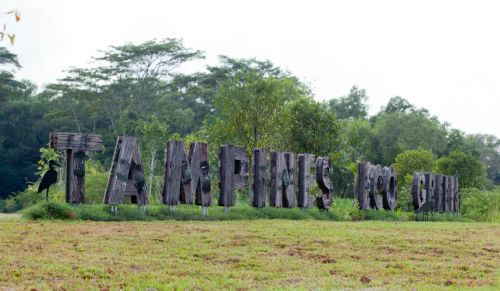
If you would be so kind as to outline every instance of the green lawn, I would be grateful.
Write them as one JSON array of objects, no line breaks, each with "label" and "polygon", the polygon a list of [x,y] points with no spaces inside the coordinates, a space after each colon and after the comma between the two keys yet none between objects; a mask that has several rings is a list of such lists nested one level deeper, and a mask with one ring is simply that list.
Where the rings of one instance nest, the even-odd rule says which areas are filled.
[{"label": "green lawn", "polygon": [[352,222],[269,220],[255,220],[187,222],[175,221],[153,222],[28,221],[21,219],[0,219],[0,287],[27,289],[34,287],[38,289],[97,289],[101,288],[146,289],[196,288],[213,290],[227,287],[231,289],[302,289],[363,288],[367,287],[433,289],[481,287],[494,290],[500,288],[500,224],[490,224],[449,222],[382,222],[378,221]]}]

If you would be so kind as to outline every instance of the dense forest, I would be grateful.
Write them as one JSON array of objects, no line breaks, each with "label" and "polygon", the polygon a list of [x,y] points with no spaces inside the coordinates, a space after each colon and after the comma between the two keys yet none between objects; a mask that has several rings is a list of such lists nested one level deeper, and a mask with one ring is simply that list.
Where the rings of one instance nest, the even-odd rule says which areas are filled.
[{"label": "dense forest", "polygon": [[204,58],[203,52],[185,47],[179,39],[165,39],[111,47],[95,55],[88,67],[67,69],[64,78],[40,88],[28,80],[17,80],[15,73],[21,66],[16,55],[0,47],[0,199],[14,195],[39,179],[42,168],[39,161],[51,154],[47,149],[49,132],[58,131],[98,133],[103,135],[104,150],[100,153],[90,153],[89,167],[105,171],[109,168],[116,138],[123,135],[138,137],[141,144],[142,158],[146,164],[146,175],[161,175],[165,143],[166,139],[182,139],[208,142],[212,152],[220,144],[231,143],[251,148],[258,147],[331,157],[334,165],[335,194],[344,197],[352,197],[357,161],[366,161],[396,166],[400,188],[410,184],[413,171],[419,170],[459,176],[460,186],[490,189],[500,184],[500,170],[499,139],[493,135],[467,134],[441,121],[424,108],[417,108],[401,96],[388,97],[388,103],[373,116],[369,116],[367,103],[369,98],[366,91],[354,85],[346,95],[318,103],[308,85],[292,74],[276,66],[270,60],[242,59],[220,56],[218,66],[206,66],[205,71],[188,74],[181,73],[184,64]]}]

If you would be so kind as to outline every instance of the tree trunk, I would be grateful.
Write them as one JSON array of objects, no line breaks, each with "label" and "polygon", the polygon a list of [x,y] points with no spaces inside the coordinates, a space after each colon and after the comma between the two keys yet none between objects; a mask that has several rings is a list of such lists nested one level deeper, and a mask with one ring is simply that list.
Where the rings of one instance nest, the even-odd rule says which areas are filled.
[{"label": "tree trunk", "polygon": [[257,147],[257,127],[254,127],[254,148]]},{"label": "tree trunk", "polygon": [[155,158],[156,150],[152,150],[151,153],[151,161],[150,168],[149,185],[149,196],[152,197],[152,191],[153,187],[152,186],[153,182],[154,170]]}]

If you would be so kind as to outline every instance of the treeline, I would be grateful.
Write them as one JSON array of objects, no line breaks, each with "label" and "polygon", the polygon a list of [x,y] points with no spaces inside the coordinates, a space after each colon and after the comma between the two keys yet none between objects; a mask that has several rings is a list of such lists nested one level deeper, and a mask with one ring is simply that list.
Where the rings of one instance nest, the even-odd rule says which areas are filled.
[{"label": "treeline", "polygon": [[[193,61],[203,59],[203,52],[186,48],[179,39],[164,39],[110,47],[93,58],[89,67],[68,69],[64,78],[39,90],[29,81],[16,79],[15,72],[20,66],[17,56],[0,47],[0,199],[25,189],[29,182],[39,179],[41,148],[47,148],[49,132],[60,131],[98,133],[103,135],[104,152],[92,154],[89,166],[104,171],[108,170],[117,136],[135,136],[139,138],[147,175],[161,175],[166,139],[179,139],[208,142],[212,147],[228,143],[244,146],[249,149],[259,147],[329,156],[334,164],[333,174],[336,195],[353,198],[354,176],[357,161],[368,161],[385,165],[395,164],[402,186],[413,171],[431,171],[458,176],[462,187],[490,188],[500,183],[500,156],[498,152],[499,140],[493,135],[468,135],[441,122],[425,109],[415,107],[402,97],[392,97],[386,106],[373,116],[369,116],[367,110],[368,96],[364,90],[354,86],[347,95],[324,102],[315,101],[309,87],[295,76],[270,62],[251,59],[236,59],[221,55],[218,66],[206,66],[206,71],[189,74],[180,73],[182,66]],[[212,165],[217,166],[215,155]]]}]

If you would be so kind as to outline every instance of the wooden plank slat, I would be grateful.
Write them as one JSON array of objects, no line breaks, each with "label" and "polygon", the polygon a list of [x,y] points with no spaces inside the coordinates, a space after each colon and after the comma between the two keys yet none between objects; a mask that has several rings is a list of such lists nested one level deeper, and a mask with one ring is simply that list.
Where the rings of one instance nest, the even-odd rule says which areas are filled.
[{"label": "wooden plank slat", "polygon": [[192,204],[194,203],[194,194],[191,189],[191,169],[190,169],[186,154],[184,141],[167,141],[166,152],[166,156],[164,166],[164,182],[162,190],[162,203],[172,206],[178,205],[179,203]]},{"label": "wooden plank slat", "polygon": [[212,206],[211,184],[209,172],[208,151],[208,145],[205,143],[190,143],[189,147],[188,158],[191,170],[191,188],[192,194],[195,198],[196,205],[207,206]]},{"label": "wooden plank slat", "polygon": [[49,135],[49,146],[54,149],[61,150],[75,149],[76,150],[98,151],[102,151],[102,135],[96,134],[77,133],[59,132],[54,132]]},{"label": "wooden plank slat", "polygon": [[298,207],[306,208],[310,208],[314,207],[314,197],[310,193],[310,188],[314,186],[315,177],[311,173],[311,167],[314,167],[314,155],[310,154],[298,154],[298,177],[297,182],[298,186],[297,197],[297,203]]},{"label": "wooden plank slat", "polygon": [[322,194],[316,196],[316,203],[319,208],[328,210],[331,206],[333,198],[333,185],[329,176],[332,166],[330,158],[326,157],[319,157],[316,162],[316,180],[318,187],[322,190]]},{"label": "wooden plank slat", "polygon": [[265,207],[266,203],[267,191],[267,150],[259,148],[254,148],[253,153],[253,178],[252,191],[250,199],[250,205],[256,207],[260,208]]},{"label": "wooden plank slat", "polygon": [[358,165],[358,173],[356,179],[356,191],[357,195],[358,205],[360,209],[367,209],[369,206],[369,188],[368,169],[372,166],[367,162],[359,162]]},{"label": "wooden plank slat", "polygon": [[124,136],[118,138],[116,146],[107,186],[104,198],[102,203],[113,205],[123,204],[123,196],[132,196],[132,202],[141,205],[145,205],[150,204],[147,187],[138,143],[136,137],[130,137]]},{"label": "wooden plank slat", "polygon": [[218,205],[228,207],[235,205],[234,189],[242,189],[248,186],[249,171],[248,162],[249,162],[248,153],[244,147],[229,145],[223,145],[219,147],[219,160],[220,164],[219,171],[219,186],[220,192],[219,194]]},{"label": "wooden plank slat", "polygon": [[274,207],[282,207],[291,208],[295,207],[295,153],[287,153],[279,151],[271,151],[270,158],[270,205]]}]

